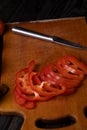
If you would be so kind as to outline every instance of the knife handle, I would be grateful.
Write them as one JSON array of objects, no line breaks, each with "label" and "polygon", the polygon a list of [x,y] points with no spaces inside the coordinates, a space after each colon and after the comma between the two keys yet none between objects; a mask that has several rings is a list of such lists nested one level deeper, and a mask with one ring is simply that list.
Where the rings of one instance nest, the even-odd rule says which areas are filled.
[{"label": "knife handle", "polygon": [[29,36],[40,39],[49,41],[53,42],[53,38],[50,36],[40,33],[26,29],[23,29],[25,28],[15,26],[15,27],[12,28],[12,31],[17,33],[22,34],[28,36]]}]

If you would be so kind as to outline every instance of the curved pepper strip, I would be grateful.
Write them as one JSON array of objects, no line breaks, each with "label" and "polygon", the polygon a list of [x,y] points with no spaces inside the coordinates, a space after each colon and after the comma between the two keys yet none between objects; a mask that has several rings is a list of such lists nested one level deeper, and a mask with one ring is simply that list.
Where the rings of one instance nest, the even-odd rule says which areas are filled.
[{"label": "curved pepper strip", "polygon": [[28,73],[31,73],[33,70],[35,63],[35,61],[33,60],[29,63],[28,68]]},{"label": "curved pepper strip", "polygon": [[16,81],[16,86],[20,88],[23,93],[28,94],[30,93],[31,95],[33,93],[29,86],[28,79],[28,68],[25,68],[21,70],[17,73],[16,74],[16,79],[15,83]]},{"label": "curved pepper strip", "polygon": [[57,81],[57,80],[61,78],[61,76],[58,72],[54,72],[54,70],[52,69],[54,69],[52,64],[48,64],[45,68],[41,70],[40,77],[40,78],[42,81],[46,81],[51,84],[55,84]]},{"label": "curved pepper strip", "polygon": [[26,99],[22,97],[22,94],[21,96],[19,91],[21,90],[18,90],[16,87],[14,91],[15,95],[15,99],[18,104],[28,109],[31,109],[35,107],[36,103],[31,101],[27,101]]},{"label": "curved pepper strip", "polygon": [[[61,90],[59,86],[59,88],[54,88],[57,90],[53,91],[47,91],[46,88],[52,88],[51,87],[51,85],[47,86],[49,85],[46,85],[46,82],[41,82],[41,85],[37,85],[39,84],[35,85],[34,86],[33,82],[34,81],[33,76],[37,74],[35,72],[31,72],[29,75],[29,81],[31,89],[37,92],[40,96],[45,96],[49,98],[47,99],[54,97],[52,96],[56,96],[64,93],[66,89],[64,88],[66,87],[61,86]],[[44,83],[45,85],[45,90],[44,87]],[[49,90],[50,89],[48,89],[48,90]]]},{"label": "curved pepper strip", "polygon": [[[59,59],[56,63],[56,69],[65,77],[71,79],[76,79],[83,80],[84,78],[84,71],[82,74],[82,70],[80,74],[80,70],[77,70],[77,68],[81,67],[79,68],[84,67],[79,65],[79,61],[78,60],[74,60],[76,59],[72,57],[74,56],[70,57],[69,56],[67,57],[63,57]],[[69,57],[69,61],[68,59]]]},{"label": "curved pepper strip", "polygon": [[20,95],[20,96],[29,101],[39,101],[40,100],[41,101],[48,100],[48,97],[40,96],[37,92],[32,90],[30,84],[31,81],[30,81],[31,80],[33,79],[30,79],[29,81],[28,77],[28,71],[27,73],[28,69],[24,68],[26,69],[22,69],[19,73],[18,71],[16,79],[16,84],[17,90]]},{"label": "curved pepper strip", "polygon": [[49,97],[42,95],[38,95],[40,94],[35,91],[33,91],[30,85],[30,83],[32,79],[29,79],[28,76],[32,71],[34,64],[34,62],[30,62],[28,68],[25,68],[20,71],[16,74],[16,86],[18,87],[17,90],[18,88],[22,91],[19,91],[19,94],[25,99],[29,101],[44,101],[49,99]]},{"label": "curved pepper strip", "polygon": [[25,94],[19,89],[21,88],[17,88],[17,91],[19,95],[23,98],[28,101],[34,101],[32,102],[40,101],[44,101],[49,100],[49,98],[45,96],[40,96],[37,92],[33,91],[34,92],[30,95],[31,94]]},{"label": "curved pepper strip", "polygon": [[[32,67],[31,66],[30,68],[30,63],[29,65],[29,69],[28,67],[29,73],[28,71],[29,77],[29,83],[31,84],[29,84],[32,90],[37,91],[35,92],[39,93],[40,96],[43,97],[41,96],[46,96],[48,99],[53,97],[54,96],[62,94],[65,92],[65,87],[63,86],[58,86],[60,87],[54,88],[51,84],[50,82],[50,84],[49,86],[47,81],[47,83],[42,81],[43,80],[40,80],[38,75],[36,75],[38,74],[32,71],[31,72],[31,68],[32,68],[33,69],[34,63],[33,61]],[[50,81],[52,82],[53,81],[51,80],[55,78],[51,78]],[[50,69],[50,65],[49,67],[50,71],[52,67]],[[59,88],[61,87],[61,89]],[[36,84],[33,84],[34,83]]]},{"label": "curved pepper strip", "polygon": [[[63,86],[67,88],[65,89],[69,88],[76,87],[80,84],[81,81],[76,79],[68,79],[61,76],[63,75],[59,74],[59,71],[58,73],[55,69],[54,71],[55,67],[54,69],[52,64],[48,64],[44,69],[43,68],[40,74],[40,77],[42,81],[48,82],[50,84],[54,85],[55,87],[59,86]],[[46,86],[45,87],[46,89]]]},{"label": "curved pepper strip", "polygon": [[14,91],[15,95],[15,98],[16,102],[20,105],[24,105],[26,101],[26,100],[20,96],[16,89],[16,87]]},{"label": "curved pepper strip", "polygon": [[87,75],[87,65],[82,62],[79,60],[74,56],[65,56],[62,58],[62,62],[66,69],[68,69],[68,67],[71,67],[71,69],[75,69],[75,73],[78,74],[82,74]]},{"label": "curved pepper strip", "polygon": [[56,83],[57,84],[62,85],[66,87],[66,89],[69,88],[77,88],[78,86],[79,84],[80,86],[81,81],[80,80],[72,79],[68,79],[63,77],[59,79]]},{"label": "curved pepper strip", "polygon": [[65,95],[69,95],[77,91],[77,88],[68,88],[64,94]]},{"label": "curved pepper strip", "polygon": [[28,68],[21,69],[17,74],[16,72],[16,79],[15,83],[16,81],[16,86],[18,86],[21,90],[23,93],[28,94],[32,94],[33,93],[29,86],[28,75],[28,73],[31,73],[33,69],[33,67],[35,63],[35,61],[33,60],[29,63]]},{"label": "curved pepper strip", "polygon": [[[41,84],[41,82],[40,78],[37,77],[40,77],[36,74],[34,75],[33,76],[33,81],[37,84],[35,85],[41,85],[42,87],[44,91],[45,88],[45,92],[46,91],[50,92],[57,91],[59,92],[58,88],[56,88],[53,84],[48,82],[48,80],[46,81],[42,81],[42,86]],[[61,88],[65,89],[64,88],[62,85]],[[59,86],[60,89],[60,86],[58,85],[56,86]],[[40,86],[40,88],[41,88],[41,87]]]},{"label": "curved pepper strip", "polygon": [[30,62],[28,68],[25,68],[20,71],[16,74],[16,79],[15,96],[16,102],[22,106],[28,109],[36,107],[35,106],[37,101],[45,101],[50,99],[55,96],[62,94],[67,94],[67,95],[72,93],[76,91],[81,81],[87,73],[87,65],[86,65],[77,59],[76,57],[72,56],[66,56],[61,58],[56,62],[56,66],[49,64],[41,71],[40,75],[39,75],[33,70],[35,63],[35,61],[33,60]]}]

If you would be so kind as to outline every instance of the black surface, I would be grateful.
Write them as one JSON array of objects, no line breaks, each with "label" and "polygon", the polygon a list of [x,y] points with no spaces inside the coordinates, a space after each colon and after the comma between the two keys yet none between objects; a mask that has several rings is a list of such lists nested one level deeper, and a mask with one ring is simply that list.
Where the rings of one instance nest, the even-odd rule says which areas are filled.
[{"label": "black surface", "polygon": [[86,16],[87,14],[87,0],[0,0],[0,18],[3,19],[4,22],[8,22],[21,21],[38,20],[39,19],[50,19],[66,17],[71,17]]},{"label": "black surface", "polygon": [[16,115],[10,115],[12,114],[8,115],[4,114],[6,115],[2,114],[0,114],[0,130],[20,130],[24,120],[24,118],[20,116]]},{"label": "black surface", "polygon": [[[46,19],[51,19],[71,17],[87,16],[87,0],[0,0],[0,18],[5,22],[15,22],[20,21],[18,22],[25,21],[41,20]],[[11,115],[0,115],[0,130],[20,130],[21,126],[23,122],[23,119],[19,117],[21,116]],[[0,60],[1,58],[1,45],[0,47]],[[1,66],[1,62],[0,64]]]}]

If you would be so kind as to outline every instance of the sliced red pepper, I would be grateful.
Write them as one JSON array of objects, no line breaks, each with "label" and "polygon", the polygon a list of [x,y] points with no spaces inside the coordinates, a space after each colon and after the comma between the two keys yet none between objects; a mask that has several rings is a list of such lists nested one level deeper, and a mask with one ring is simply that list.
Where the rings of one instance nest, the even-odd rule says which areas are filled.
[{"label": "sliced red pepper", "polygon": [[35,102],[26,101],[26,103],[22,106],[27,109],[31,109],[35,108],[36,104]]},{"label": "sliced red pepper", "polygon": [[56,65],[48,64],[41,72],[39,76],[38,73],[33,70],[34,69],[35,61],[33,60],[30,62],[28,67],[21,70],[16,74],[16,79],[15,96],[16,102],[20,105],[28,109],[31,109],[35,107],[37,101],[46,101],[50,99],[55,96],[63,94],[67,94],[65,95],[71,94],[75,92],[79,86],[81,82],[84,78],[85,75],[87,75],[87,65],[86,65],[77,59],[76,57],[72,56],[67,56],[60,58],[56,63]]},{"label": "sliced red pepper", "polygon": [[35,61],[34,60],[30,61],[30,62],[28,66],[28,73],[31,73],[33,70],[35,63]]},{"label": "sliced red pepper", "polygon": [[24,105],[26,101],[25,99],[20,96],[16,90],[16,87],[14,91],[15,95],[15,98],[16,102],[20,105]]},{"label": "sliced red pepper", "polygon": [[[35,85],[38,85],[39,88],[42,89],[41,91],[43,90],[44,91],[45,88],[45,91],[48,91],[48,92],[53,92],[53,91],[59,92],[59,90],[58,89],[60,89],[60,88],[62,89],[65,90],[65,87],[63,85],[62,86],[60,86],[57,84],[57,87],[54,86],[52,83],[49,82],[49,80],[43,81],[41,82],[41,81],[38,75],[36,74],[34,74],[32,78],[33,78],[33,82],[35,82]],[[58,87],[60,87],[58,88]],[[56,84],[56,83],[55,83]],[[40,86],[39,86],[40,85]],[[37,88],[36,89],[37,89]],[[36,91],[37,91],[37,90]]]},{"label": "sliced red pepper", "polygon": [[[48,83],[47,84],[44,82],[41,83],[41,85],[38,85],[38,84],[37,85],[36,84],[34,85],[34,83],[33,82],[34,80],[33,80],[33,76],[37,74],[35,72],[33,72],[29,74],[29,83],[30,83],[30,86],[32,90],[36,91],[40,96],[45,96],[48,97],[48,99],[53,97],[53,96],[57,96],[57,95],[63,94],[65,92],[65,87],[61,86],[61,89],[60,89],[60,86],[58,86],[57,88],[55,88],[55,91],[50,91],[50,89],[47,90],[47,88],[52,88],[52,86],[51,85],[48,85]],[[44,86],[45,86],[45,89],[44,89]],[[45,84],[45,85],[44,84]],[[53,90],[53,89],[52,89]],[[48,91],[49,90],[49,91]]]},{"label": "sliced red pepper", "polygon": [[41,80],[49,83],[52,84],[51,87],[53,84],[53,87],[54,88],[50,87],[45,86],[45,90],[47,88],[54,90],[52,89],[55,89],[55,87],[60,86],[64,86],[66,89],[69,88],[77,87],[80,83],[80,80],[74,79],[68,79],[64,77],[62,77],[62,76],[55,68],[52,64],[48,64],[44,69],[42,69],[40,76]]},{"label": "sliced red pepper", "polygon": [[[84,78],[85,69],[87,72],[86,68],[87,70],[87,66],[83,64],[83,63],[78,60],[73,56],[65,56],[67,57],[63,57],[58,60],[56,64],[56,69],[65,77],[71,79],[76,79],[83,80]],[[79,64],[81,63],[81,65]]]},{"label": "sliced red pepper", "polygon": [[55,72],[54,67],[52,64],[48,64],[45,68],[41,70],[40,77],[40,78],[42,81],[46,81],[51,84],[55,84],[57,81],[57,80],[61,78],[61,74],[57,72]]},{"label": "sliced red pepper", "polygon": [[26,94],[21,91],[20,88],[17,87],[17,91],[19,95],[23,98],[28,101],[35,101],[33,102],[40,101],[44,101],[49,100],[49,98],[45,96],[40,96],[37,92],[33,91],[34,92],[30,95],[31,94]]},{"label": "sliced red pepper", "polygon": [[38,74],[36,72],[33,76],[33,81],[36,85],[40,85],[42,81],[40,79]]},{"label": "sliced red pepper", "polygon": [[[17,90],[21,96],[25,99],[29,101],[44,101],[50,99],[46,96],[38,95],[40,94],[35,91],[33,90],[32,89],[30,85],[30,83],[32,79],[29,80],[28,75],[28,74],[32,72],[32,70],[31,70],[33,66],[33,63],[31,67],[29,63],[29,68],[25,68],[20,71],[16,74],[16,82]],[[20,88],[21,91],[19,91]]]},{"label": "sliced red pepper", "polygon": [[[31,71],[30,73],[30,69],[31,70],[30,68],[28,75],[29,73],[29,83],[31,84],[29,84],[32,90],[34,90],[36,92],[42,97],[45,96],[43,97],[47,97],[47,99],[52,98],[54,96],[61,94],[63,94],[65,90],[65,87],[63,86],[62,85],[60,90],[60,85],[58,89],[58,87],[56,88],[52,87],[52,86],[51,84],[49,88],[48,85],[49,87],[48,82],[46,86],[46,82],[44,86],[44,82],[41,81],[38,76],[37,73]],[[52,66],[51,69],[49,65],[48,68],[49,66],[49,70],[51,70]],[[55,90],[55,91],[52,90],[56,89]],[[52,82],[52,79],[51,80]]]},{"label": "sliced red pepper", "polygon": [[28,79],[28,68],[25,68],[21,70],[16,74],[16,79],[15,83],[16,81],[16,86],[20,88],[22,91],[23,92],[27,94],[30,94],[28,93],[32,94],[33,93],[29,86]]},{"label": "sliced red pepper", "polygon": [[75,69],[76,70],[75,73],[78,74],[85,74],[83,75],[87,74],[87,65],[82,62],[79,60],[74,56],[64,56],[62,59],[62,61],[66,69],[68,69],[69,66],[71,69]]},{"label": "sliced red pepper", "polygon": [[21,70],[17,73],[16,74],[16,86],[18,86],[24,93],[28,94],[32,94],[33,93],[29,86],[28,75],[28,73],[32,73],[31,72],[35,63],[35,62],[33,59],[29,64],[28,68],[25,68]]},{"label": "sliced red pepper", "polygon": [[68,88],[64,94],[65,95],[69,95],[75,92],[76,92],[77,88],[70,88],[69,90]]},{"label": "sliced red pepper", "polygon": [[36,102],[31,101],[27,101],[26,99],[22,97],[22,92],[21,95],[19,91],[22,91],[19,89],[18,91],[18,88],[15,88],[14,92],[15,94],[15,99],[18,104],[28,109],[31,109],[35,107]]},{"label": "sliced red pepper", "polygon": [[75,88],[79,86],[81,82],[80,80],[72,79],[68,79],[63,77],[59,79],[56,83],[57,84],[65,86],[67,88],[73,88],[74,87]]}]

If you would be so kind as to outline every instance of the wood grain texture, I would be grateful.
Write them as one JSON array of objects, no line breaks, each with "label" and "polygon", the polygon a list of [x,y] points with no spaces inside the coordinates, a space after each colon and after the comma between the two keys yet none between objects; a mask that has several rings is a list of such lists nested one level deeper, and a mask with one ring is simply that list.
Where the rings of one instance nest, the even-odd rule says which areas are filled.
[{"label": "wood grain texture", "polygon": [[[69,115],[71,115],[76,118],[76,123],[73,125],[62,128],[64,130],[82,130],[82,129],[86,130],[87,128],[87,119],[85,118],[83,110],[87,105],[87,77],[79,88],[77,92],[69,96],[62,96],[56,97],[53,99],[49,101],[45,102],[39,102],[36,107],[36,108],[31,110],[27,110],[21,107],[17,104],[16,103],[14,97],[14,93],[13,93],[15,85],[15,76],[16,72],[23,68],[25,68],[32,59],[35,59],[36,63],[36,64],[40,65],[38,67],[38,71],[42,68],[48,63],[55,63],[56,60],[60,57],[66,55],[74,55],[80,59],[87,64],[87,51],[72,48],[45,41],[40,40],[29,37],[16,34],[15,33],[11,31],[11,27],[15,26],[13,25],[18,25],[25,28],[30,29],[47,34],[51,35],[55,35],[80,44],[87,46],[87,25],[84,18],[74,18],[70,19],[66,19],[49,21],[45,21],[39,22],[40,21],[34,22],[29,22],[14,24],[8,24],[9,29],[7,31],[4,36],[3,43],[2,65],[1,79],[1,83],[6,83],[10,88],[10,90],[0,103],[0,112],[12,113],[16,113],[21,114],[24,118],[24,122],[21,129],[24,130],[39,130],[37,129],[43,130],[35,126],[35,121],[39,118],[50,119],[54,119],[62,117]],[[57,128],[57,129],[61,129],[61,128]]]}]

